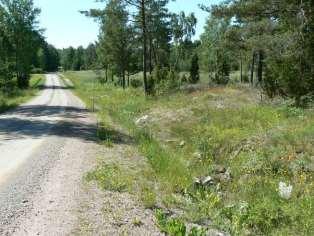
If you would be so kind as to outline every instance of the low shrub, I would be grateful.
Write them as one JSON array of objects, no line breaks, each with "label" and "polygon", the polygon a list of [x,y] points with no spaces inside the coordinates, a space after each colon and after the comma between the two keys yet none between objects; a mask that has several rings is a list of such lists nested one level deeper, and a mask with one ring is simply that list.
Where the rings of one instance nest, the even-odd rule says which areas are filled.
[{"label": "low shrub", "polygon": [[143,86],[143,82],[142,79],[136,78],[134,78],[130,80],[130,83],[131,87],[136,88],[142,87]]}]

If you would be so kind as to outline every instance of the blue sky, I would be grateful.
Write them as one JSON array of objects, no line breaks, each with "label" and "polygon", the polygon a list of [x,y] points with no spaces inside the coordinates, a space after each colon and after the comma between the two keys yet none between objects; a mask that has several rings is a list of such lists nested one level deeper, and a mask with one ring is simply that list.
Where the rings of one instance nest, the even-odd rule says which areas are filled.
[{"label": "blue sky", "polygon": [[[77,47],[81,45],[86,47],[90,42],[94,42],[97,38],[98,32],[98,24],[92,19],[87,18],[79,13],[79,10],[84,10],[92,8],[103,8],[105,3],[96,3],[95,0],[34,0],[35,5],[43,10],[40,17],[40,27],[46,29],[45,34],[44,34],[48,42],[59,48],[71,46]],[[171,2],[169,5],[170,10],[174,12],[185,11],[186,13],[193,12],[195,13],[198,19],[197,32],[197,37],[202,33],[205,21],[208,15],[208,13],[202,11],[198,8],[198,4],[204,4],[209,5],[218,1],[216,0],[178,0],[175,2]]]}]

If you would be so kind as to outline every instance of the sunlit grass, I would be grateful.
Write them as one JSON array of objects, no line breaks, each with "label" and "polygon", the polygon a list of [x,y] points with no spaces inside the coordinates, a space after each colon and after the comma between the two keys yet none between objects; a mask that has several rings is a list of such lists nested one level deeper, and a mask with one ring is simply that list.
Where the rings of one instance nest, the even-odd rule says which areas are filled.
[{"label": "sunlit grass", "polygon": [[[162,97],[145,98],[141,89],[123,89],[109,85],[100,85],[92,72],[76,73],[72,72],[65,75],[75,84],[77,94],[91,106],[91,97],[96,97],[95,101],[100,119],[105,122],[109,117],[127,130],[136,142],[139,150],[146,158],[152,169],[151,174],[144,177],[156,184],[147,190],[147,186],[143,187],[147,200],[147,205],[152,206],[154,201],[161,202],[165,208],[180,208],[184,213],[180,219],[184,221],[202,224],[205,219],[210,219],[214,226],[235,235],[251,234],[274,235],[312,235],[314,231],[314,186],[313,182],[314,132],[314,112],[286,106],[261,103],[254,91],[247,89],[228,88],[219,87],[189,94],[180,92]],[[223,166],[231,171],[232,179],[204,189],[197,189],[193,184],[194,177],[207,176],[215,176],[215,166]],[[291,184],[293,188],[291,198],[287,200],[281,198],[278,193],[278,185],[280,181]],[[145,115],[149,117],[147,124],[139,126],[134,122]]]},{"label": "sunlit grass", "polygon": [[22,90],[15,87],[12,88],[8,93],[0,92],[0,113],[13,108],[25,102],[37,94],[42,86],[43,86],[45,79],[44,75],[38,74],[34,74],[31,76],[30,83],[30,87],[27,89]]}]

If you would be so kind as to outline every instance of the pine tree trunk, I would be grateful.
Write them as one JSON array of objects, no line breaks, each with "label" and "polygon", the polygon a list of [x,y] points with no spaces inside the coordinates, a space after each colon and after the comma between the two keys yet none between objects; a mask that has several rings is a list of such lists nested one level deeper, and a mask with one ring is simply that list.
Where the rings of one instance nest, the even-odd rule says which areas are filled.
[{"label": "pine tree trunk", "polygon": [[105,70],[105,81],[107,84],[108,80],[108,65],[106,65]]},{"label": "pine tree trunk", "polygon": [[29,87],[29,77],[25,74],[24,73],[20,73],[17,77],[17,84],[20,89],[25,89]]},{"label": "pine tree trunk", "polygon": [[152,44],[152,49],[153,55],[155,66],[160,65],[157,53],[156,54],[156,50],[157,52],[156,47],[158,48],[158,45],[154,46],[154,44]]},{"label": "pine tree trunk", "polygon": [[176,71],[180,69],[181,68],[177,68],[179,67],[179,62],[181,55],[182,51],[181,53],[181,47],[182,49],[181,44],[182,43],[179,43],[176,50],[177,52],[176,51],[177,56],[176,54],[176,59],[174,67],[174,71],[175,69]]},{"label": "pine tree trunk", "polygon": [[151,76],[153,70],[152,55],[152,39],[150,35],[149,38],[149,72]]},{"label": "pine tree trunk", "polygon": [[144,90],[146,95],[148,95],[149,91],[148,92],[147,74],[147,40],[146,17],[145,4],[145,0],[141,0],[141,20],[142,24],[143,42],[143,72]]},{"label": "pine tree trunk", "polygon": [[261,49],[258,53],[258,64],[257,73],[258,83],[261,84],[263,80],[263,67],[264,55],[262,50]]},{"label": "pine tree trunk", "polygon": [[122,75],[122,86],[124,90],[125,88],[126,83],[125,76],[125,71],[123,68]]},{"label": "pine tree trunk", "polygon": [[252,57],[251,72],[250,81],[253,86],[254,83],[254,75],[255,61],[255,53],[254,51]]},{"label": "pine tree trunk", "polygon": [[243,64],[242,53],[240,53],[240,80],[242,84],[243,82]]}]

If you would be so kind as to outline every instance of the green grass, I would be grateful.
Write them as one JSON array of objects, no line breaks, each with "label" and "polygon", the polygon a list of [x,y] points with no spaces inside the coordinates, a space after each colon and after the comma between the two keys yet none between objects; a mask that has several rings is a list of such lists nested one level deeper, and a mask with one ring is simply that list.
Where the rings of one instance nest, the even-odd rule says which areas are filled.
[{"label": "green grass", "polygon": [[[129,89],[123,90],[112,85],[101,85],[95,80],[96,76],[91,72],[71,72],[64,74],[74,83],[76,93],[91,107],[91,97],[95,97],[99,117],[105,125],[110,118],[127,130],[136,142],[139,152],[146,157],[152,169],[144,176],[152,185],[142,186],[143,199],[150,208],[157,202],[164,208],[181,210],[183,214],[179,216],[181,222],[192,222],[208,227],[202,222],[213,221],[211,226],[235,235],[314,235],[314,184],[313,180],[314,150],[314,112],[310,110],[303,110],[285,105],[275,105],[268,101],[260,102],[255,90],[246,88],[226,87],[213,88],[188,94],[181,92],[161,97],[145,98],[141,89]],[[221,165],[230,171],[232,178],[226,181],[216,181],[215,185],[200,188],[193,184],[194,177],[206,176],[219,177],[215,171]],[[291,184],[293,188],[291,199],[286,200],[281,198],[278,193],[278,185],[280,181]],[[145,125],[137,126],[134,121],[147,114],[149,119]],[[174,230],[183,228],[174,223]],[[179,145],[184,140],[185,145]]]},{"label": "green grass", "polygon": [[38,74],[31,75],[30,86],[28,89],[23,90],[16,88],[15,88],[8,94],[7,94],[0,92],[0,113],[6,111],[6,110],[14,108],[30,99],[31,98],[36,95],[44,83],[44,75]]},{"label": "green grass", "polygon": [[112,191],[116,191],[121,192],[126,191],[129,185],[131,180],[125,176],[119,167],[119,166],[113,164],[111,165],[107,165],[105,164],[100,167],[94,171],[91,172],[87,174],[86,179],[87,181],[96,180],[97,180],[102,188],[105,189]]}]

